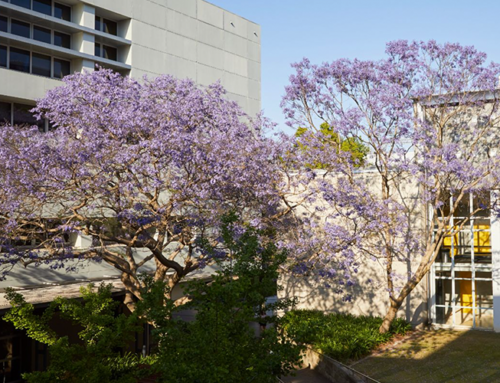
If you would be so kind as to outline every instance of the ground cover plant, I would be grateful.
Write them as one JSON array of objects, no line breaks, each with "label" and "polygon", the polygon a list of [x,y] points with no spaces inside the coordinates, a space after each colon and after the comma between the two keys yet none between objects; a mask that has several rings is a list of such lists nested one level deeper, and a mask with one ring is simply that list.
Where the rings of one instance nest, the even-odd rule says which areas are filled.
[{"label": "ground cover plant", "polygon": [[391,340],[395,334],[403,335],[411,330],[411,324],[400,318],[394,320],[388,332],[382,334],[378,330],[383,321],[381,317],[362,316],[356,316],[338,313],[328,314],[319,311],[309,310],[293,310],[284,315],[284,327],[290,337],[298,342],[311,345],[315,349],[341,362],[358,359],[368,354],[378,346]]}]

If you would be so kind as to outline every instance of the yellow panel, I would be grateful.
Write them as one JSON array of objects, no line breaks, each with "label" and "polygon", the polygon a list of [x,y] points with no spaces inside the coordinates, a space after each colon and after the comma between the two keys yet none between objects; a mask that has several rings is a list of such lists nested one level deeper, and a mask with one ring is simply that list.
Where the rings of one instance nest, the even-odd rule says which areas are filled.
[{"label": "yellow panel", "polygon": [[[486,255],[490,255],[491,251],[490,232],[490,225],[474,225],[474,230],[488,230],[483,232],[474,232],[473,241],[474,247],[474,251],[475,255],[479,256]],[[452,236],[445,236],[443,243],[443,247],[451,249],[452,240]],[[457,233],[453,235],[453,239],[454,247],[459,241],[459,234]],[[452,255],[457,255],[458,251],[456,247],[455,248]]]},{"label": "yellow panel", "polygon": [[[468,280],[459,280],[460,300],[460,306],[467,307],[471,307],[462,309],[462,313],[472,313],[473,302],[472,293],[472,281]],[[456,272],[456,278],[471,278],[471,272]]]}]

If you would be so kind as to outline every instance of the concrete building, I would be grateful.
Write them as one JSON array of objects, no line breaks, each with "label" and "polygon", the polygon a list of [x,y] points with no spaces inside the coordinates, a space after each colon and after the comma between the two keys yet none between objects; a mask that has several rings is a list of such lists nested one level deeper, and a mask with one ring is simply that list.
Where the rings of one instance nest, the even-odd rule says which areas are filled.
[{"label": "concrete building", "polygon": [[[168,74],[181,78],[190,78],[205,87],[219,80],[228,91],[227,98],[238,102],[249,115],[255,115],[261,108],[260,26],[203,0],[0,0],[0,121],[15,124],[37,124],[42,131],[49,129],[48,121],[36,121],[29,111],[35,104],[35,100],[44,96],[47,91],[61,85],[63,77],[74,72],[95,70],[96,64],[138,79]],[[79,287],[86,285],[91,281],[103,281],[114,284],[117,295],[124,290],[117,271],[105,264],[86,263],[73,273],[52,270],[48,267],[28,268],[16,267],[5,281],[0,281],[0,316],[9,306],[2,293],[7,286],[24,289],[27,300],[41,310],[57,296],[75,297],[79,295]],[[47,363],[47,347],[30,339],[0,319],[0,382],[19,382],[21,372],[45,369]],[[149,346],[148,330],[138,335],[131,350],[140,352]],[[71,336],[76,337],[76,330],[62,323],[56,324]],[[201,278],[208,277],[212,271],[208,269],[194,277]],[[80,246],[82,238],[73,238],[75,246]],[[149,271],[147,263],[142,271]]]},{"label": "concrete building", "polygon": [[[228,92],[228,98],[237,101],[246,112],[253,115],[261,110],[260,91],[260,26],[203,0],[89,0],[84,2],[75,0],[0,0],[0,104],[0,120],[18,123],[35,122],[28,111],[36,99],[43,97],[46,91],[60,85],[60,78],[75,71],[94,70],[96,64],[136,78],[169,74],[182,78],[188,77],[205,86],[220,80]],[[47,122],[43,122],[41,128],[46,129]]]}]

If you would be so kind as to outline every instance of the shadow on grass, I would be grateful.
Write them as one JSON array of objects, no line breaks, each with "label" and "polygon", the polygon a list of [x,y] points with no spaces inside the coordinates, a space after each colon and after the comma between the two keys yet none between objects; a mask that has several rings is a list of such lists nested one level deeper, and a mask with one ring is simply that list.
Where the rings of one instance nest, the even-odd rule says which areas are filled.
[{"label": "shadow on grass", "polygon": [[413,383],[474,382],[482,383],[491,382],[500,382],[500,335],[492,332],[472,330],[465,332],[441,330],[414,333],[404,340],[354,364],[355,369],[383,383]]}]

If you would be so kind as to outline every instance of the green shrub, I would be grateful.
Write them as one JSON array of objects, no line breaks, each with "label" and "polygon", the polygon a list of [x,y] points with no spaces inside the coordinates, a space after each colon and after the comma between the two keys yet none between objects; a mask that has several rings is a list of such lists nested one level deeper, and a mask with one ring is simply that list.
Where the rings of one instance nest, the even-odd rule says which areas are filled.
[{"label": "green shrub", "polygon": [[388,341],[396,334],[402,335],[411,330],[411,325],[403,319],[398,319],[394,321],[389,332],[384,334],[379,333],[379,328],[383,321],[380,317],[362,316],[357,317],[349,314],[324,314],[318,311],[308,310],[294,310],[286,314],[283,319],[284,327],[288,335],[297,342],[311,345],[319,351],[341,362],[358,359],[368,354],[379,345]]}]

